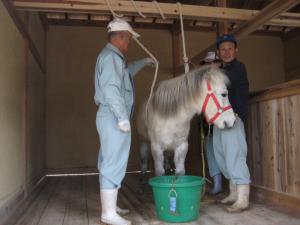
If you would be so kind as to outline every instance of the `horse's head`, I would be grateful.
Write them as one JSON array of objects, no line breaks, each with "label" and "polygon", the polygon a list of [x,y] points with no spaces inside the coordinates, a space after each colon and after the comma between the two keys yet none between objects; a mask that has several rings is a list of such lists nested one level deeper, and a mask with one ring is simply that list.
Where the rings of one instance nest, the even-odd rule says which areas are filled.
[{"label": "horse's head", "polygon": [[204,113],[206,119],[209,124],[214,124],[221,129],[227,127],[232,127],[234,123],[236,118],[233,111],[228,98],[228,93],[227,86],[229,83],[229,81],[225,74],[219,69],[212,68],[205,73],[203,78],[201,91],[202,93],[202,105],[201,112]]}]

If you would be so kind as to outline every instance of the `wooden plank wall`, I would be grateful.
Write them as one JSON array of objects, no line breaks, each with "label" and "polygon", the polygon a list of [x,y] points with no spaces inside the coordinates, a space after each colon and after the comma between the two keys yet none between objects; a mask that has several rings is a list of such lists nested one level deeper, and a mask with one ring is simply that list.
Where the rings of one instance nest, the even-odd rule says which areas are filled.
[{"label": "wooden plank wall", "polygon": [[295,197],[296,199],[300,200],[300,110],[300,81],[298,80],[271,89],[260,93],[251,98],[249,118],[247,126],[248,156],[248,163],[251,174],[252,182],[253,186],[261,187],[261,188]]}]

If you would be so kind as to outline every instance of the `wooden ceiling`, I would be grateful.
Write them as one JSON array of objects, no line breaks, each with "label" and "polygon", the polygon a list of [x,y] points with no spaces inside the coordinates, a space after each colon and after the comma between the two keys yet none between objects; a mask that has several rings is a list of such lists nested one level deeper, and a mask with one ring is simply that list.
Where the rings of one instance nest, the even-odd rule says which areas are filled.
[{"label": "wooden ceiling", "polygon": [[[225,24],[227,33],[233,31],[258,15],[260,11],[275,1],[272,0],[180,0],[186,30],[216,32],[220,23]],[[78,26],[106,26],[108,22],[112,19],[112,15],[106,0],[12,0],[14,6],[17,10],[38,11],[41,19],[45,28],[51,25]],[[134,0],[135,8],[132,0],[109,0],[110,5],[114,12],[124,14],[123,18],[131,23],[133,27],[157,29],[163,29],[174,30],[178,26],[179,10],[179,6],[171,0],[158,0],[160,8],[164,13],[165,19],[163,19],[156,4],[151,0]],[[293,32],[298,31],[300,27],[300,8],[299,1],[293,1],[292,7],[290,7],[288,12],[283,11],[263,24],[259,25],[254,32],[269,35],[284,35]],[[144,18],[138,13],[137,9],[146,17]],[[288,2],[288,0],[280,0],[283,2]]]},{"label": "wooden ceiling", "polygon": [[[29,33],[17,12],[20,11],[38,12],[45,30],[50,26],[56,25],[71,26],[89,26],[106,27],[108,22],[113,18],[112,13],[123,14],[122,18],[128,21],[135,27],[170,30],[172,34],[172,44],[174,45],[173,60],[174,74],[179,73],[184,70],[179,57],[179,43],[180,39],[179,12],[181,10],[184,20],[184,30],[203,31],[215,32],[217,35],[223,33],[231,33],[239,40],[252,33],[256,33],[266,35],[277,35],[281,37],[282,41],[286,41],[300,35],[300,0],[182,0],[177,5],[175,1],[167,0],[96,0],[1,0],[11,16],[22,35],[28,41],[28,46],[44,74],[46,73],[45,65]],[[198,63],[207,52],[215,49],[215,43],[213,42],[207,48],[203,49],[197,54],[188,59],[190,63]]]}]

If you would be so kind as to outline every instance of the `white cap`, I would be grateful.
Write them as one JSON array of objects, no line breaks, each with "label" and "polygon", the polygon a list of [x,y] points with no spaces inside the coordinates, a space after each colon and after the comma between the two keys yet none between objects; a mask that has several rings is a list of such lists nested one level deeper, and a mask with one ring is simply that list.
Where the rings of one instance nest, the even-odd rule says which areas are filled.
[{"label": "white cap", "polygon": [[107,27],[108,28],[108,32],[119,31],[127,31],[131,33],[134,37],[139,37],[140,35],[133,30],[129,23],[119,18],[116,18],[110,22],[109,23]]},{"label": "white cap", "polygon": [[209,53],[208,51],[203,61],[206,62],[211,62],[217,59],[218,59],[218,57],[214,51],[210,51]]}]

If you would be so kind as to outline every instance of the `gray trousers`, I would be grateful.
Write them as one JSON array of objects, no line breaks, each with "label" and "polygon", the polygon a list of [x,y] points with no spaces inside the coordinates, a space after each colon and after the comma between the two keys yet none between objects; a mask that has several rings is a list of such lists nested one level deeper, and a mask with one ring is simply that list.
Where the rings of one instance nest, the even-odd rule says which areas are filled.
[{"label": "gray trousers", "polygon": [[205,139],[205,147],[206,157],[208,165],[209,173],[210,177],[212,177],[216,176],[216,175],[221,173],[221,172],[217,163],[214,155],[213,142],[213,136],[212,134],[208,134]]},{"label": "gray trousers", "polygon": [[241,119],[238,116],[232,128],[219,129],[217,126],[214,126],[213,137],[213,143],[214,155],[217,163],[221,171],[225,177],[231,181],[236,184],[250,184],[250,175],[248,167],[246,163],[247,153],[247,146],[245,134],[244,125]]}]

